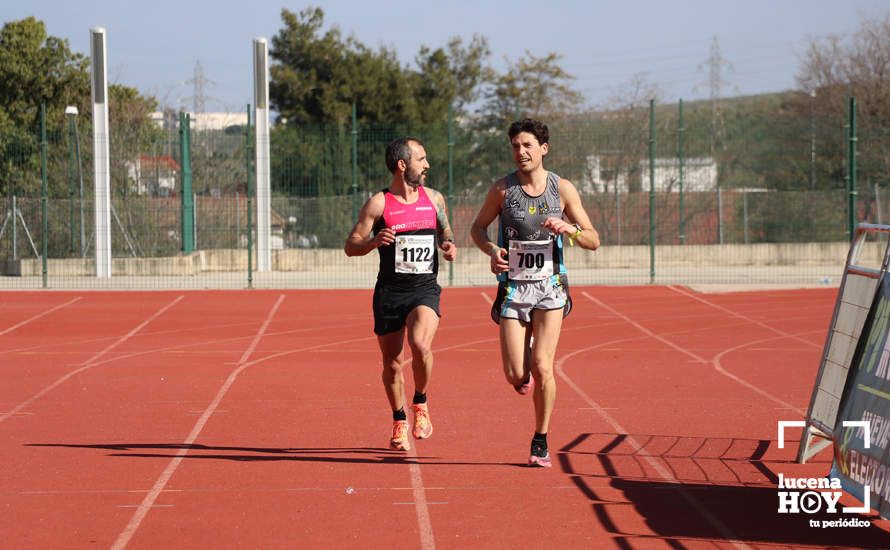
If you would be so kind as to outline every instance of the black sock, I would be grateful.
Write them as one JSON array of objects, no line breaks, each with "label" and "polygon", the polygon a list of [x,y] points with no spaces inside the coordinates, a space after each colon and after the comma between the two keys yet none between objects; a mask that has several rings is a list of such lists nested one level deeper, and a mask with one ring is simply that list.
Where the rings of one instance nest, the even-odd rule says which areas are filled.
[{"label": "black sock", "polygon": [[413,404],[425,404],[427,401],[427,397],[425,393],[420,393],[415,390],[414,396],[413,399]]},{"label": "black sock", "polygon": [[544,457],[548,456],[547,434],[542,434],[535,431],[531,444],[531,454],[538,457]]},{"label": "black sock", "polygon": [[393,411],[393,420],[396,421],[402,421],[407,420],[407,417],[403,407],[398,410]]}]

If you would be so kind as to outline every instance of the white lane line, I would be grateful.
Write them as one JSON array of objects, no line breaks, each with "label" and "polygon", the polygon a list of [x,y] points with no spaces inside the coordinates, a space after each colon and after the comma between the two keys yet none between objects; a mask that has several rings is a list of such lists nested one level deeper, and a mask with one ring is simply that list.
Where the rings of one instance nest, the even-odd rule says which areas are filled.
[{"label": "white lane line", "polygon": [[565,372],[563,366],[573,356],[595,349],[599,346],[591,346],[591,347],[578,350],[561,357],[556,363],[555,370],[562,379],[604,420],[613,428],[616,434],[626,434],[626,440],[646,462],[666,481],[676,484],[676,489],[683,499],[726,539],[738,549],[751,548],[737,537],[725,523],[715,516],[666,468],[652,455],[620,424],[601,406],[583,391]]},{"label": "white lane line", "polygon": [[[670,471],[663,466],[622,426],[602,407],[585,393],[564,371],[563,366],[568,359],[575,355],[615,343],[607,342],[574,351],[560,358],[555,365],[555,370],[562,379],[602,418],[613,427],[616,433],[627,435],[626,441],[634,447],[637,451],[663,479],[676,483],[679,494],[707,521],[725,538],[737,548],[746,549],[751,547],[738,540],[737,536],[722,522],[707,510],[704,505],[689,492]],[[683,351],[697,360],[702,360],[699,356],[687,351]],[[483,298],[491,304],[492,300],[483,292]],[[638,327],[653,336],[658,337],[643,327]],[[585,292],[583,293],[588,299],[596,301]],[[664,341],[675,348],[679,348],[672,343]]]},{"label": "white lane line", "polygon": [[[171,508],[175,506],[171,504],[170,504],[156,504],[151,507],[156,508]],[[118,505],[117,508],[137,508],[138,505]]]},{"label": "white lane line", "polygon": [[[792,338],[796,340],[806,342],[803,337],[773,328],[763,323],[747,318],[740,314],[733,314],[735,316],[760,325],[778,334],[778,336],[755,340],[730,348],[725,349],[715,356],[712,360],[708,361],[689,351],[652,332],[623,314],[604,304],[600,301],[590,296],[587,292],[582,292],[585,297],[623,319],[637,328],[683,352],[706,363],[710,363],[718,373],[783,407],[805,414],[802,410],[777,397],[766,390],[726,370],[722,365],[722,358],[729,353],[753,345],[782,338]],[[719,309],[732,314],[733,311],[714,305]]]},{"label": "white lane line", "polygon": [[733,316],[757,325],[788,338],[794,339],[822,350],[822,346],[800,337],[796,335],[771,326],[761,321],[749,317],[694,294],[686,290],[671,285],[666,288],[700,302],[713,308],[720,310]]},{"label": "white lane line", "polygon": [[[435,544],[422,478],[419,464],[412,464],[410,471],[413,495],[417,504],[417,515],[419,524],[422,548],[426,550],[435,550]],[[375,337],[361,337],[333,342],[328,342],[304,348],[288,350],[271,354],[248,362],[249,353],[245,354],[239,362],[240,366],[233,372],[220,392],[224,394],[240,372],[252,366],[285,356],[334,346],[343,346],[344,344],[368,340]],[[141,516],[133,527],[131,531],[118,547],[117,541],[112,548],[124,548],[149,510],[139,507],[130,523],[132,524],[141,511]],[[177,456],[172,459],[168,469],[176,462],[171,471],[170,477],[189,449],[180,449]],[[483,342],[494,341],[494,339],[489,338],[471,342],[467,342],[438,349],[437,352]],[[163,490],[163,484],[156,492],[157,482],[143,503],[148,502],[151,495],[156,493],[151,499],[152,503]],[[201,424],[201,429],[208,418],[215,412],[209,407],[195,425]],[[215,408],[223,397],[219,394],[219,399],[210,405]],[[275,310],[284,298],[283,294],[275,306]],[[416,451],[412,445],[413,458],[417,458]],[[124,536],[123,532],[118,538],[119,543]],[[275,314],[274,308],[268,320]],[[266,323],[260,330],[265,331]],[[187,442],[186,446],[192,444]],[[164,484],[170,479],[168,477]]]},{"label": "white lane line", "polygon": [[[112,547],[113,549],[124,548],[141,523],[152,503],[163,490],[175,470],[188,452],[188,447],[195,441],[190,437],[191,441],[186,442],[186,446],[178,452],[140,506],[130,523]],[[421,542],[421,547],[425,550],[435,550],[435,542],[428,507],[432,503],[427,500],[419,463],[412,463],[409,468],[415,507],[418,520]],[[239,373],[248,367],[283,356],[329,346],[338,345],[338,343],[326,343],[306,348],[276,353],[248,362],[249,354],[245,354],[239,362],[239,366],[220,391],[223,395]],[[213,412],[209,406],[196,426],[202,426]],[[440,351],[490,340],[486,339],[438,349]],[[418,459],[415,443],[409,453],[413,458]],[[339,344],[367,339],[370,337],[363,337],[340,342]],[[223,396],[219,395],[211,406],[215,408]],[[285,297],[281,296],[279,303]],[[275,313],[274,309],[269,318]]]},{"label": "white lane line", "polygon": [[156,500],[188,452],[189,448],[195,441],[237,377],[249,364],[247,360],[259,343],[272,319],[286,296],[280,295],[250,344],[239,360],[239,365],[228,377],[195,425],[174,458],[170,461],[153,486],[136,510],[127,525],[112,546],[112,550],[124,549],[154,504]]},{"label": "white lane line", "polygon": [[[599,300],[590,296],[587,292],[583,292],[584,297],[600,306],[605,308],[645,333],[698,360],[704,363],[709,363],[713,366],[714,370],[733,381],[744,386],[757,394],[783,406],[798,410],[798,408],[791,405],[760,387],[755,385],[723,368],[721,361],[726,354],[756,343],[777,339],[779,337],[772,337],[760,340],[754,340],[722,351],[709,361],[690,351],[653,332],[622,313],[608,306]],[[792,337],[797,340],[806,341],[798,336],[772,328],[782,338]],[[771,328],[764,324],[766,328]]]},{"label": "white lane line", "polygon": [[726,349],[713,358],[713,367],[721,374],[748,388],[758,394],[782,406],[781,409],[789,409],[796,412],[803,417],[807,414],[803,409],[794,406],[773,395],[757,386],[724,369],[721,362],[724,355],[752,345],[782,338],[788,338],[784,335],[771,337],[744,343],[734,347]]},{"label": "white lane line", "polygon": [[581,294],[589,300],[618,317],[624,320],[649,336],[658,340],[672,348],[682,353],[691,357],[696,361],[702,363],[708,363],[708,360],[688,350],[657,334],[638,323],[599,300],[593,297],[585,291]]},{"label": "white lane line", "polygon": [[47,315],[55,311],[75,303],[83,298],[79,296],[75,298],[36,315],[12,326],[0,331],[0,336],[7,334],[31,322]]},{"label": "white lane line", "polygon": [[[421,548],[424,550],[435,550],[435,541],[428,506],[432,503],[427,500],[422,477],[420,465],[416,462],[412,462],[409,468],[413,495],[415,508],[419,529]],[[418,459],[416,440],[408,452],[408,456]]]},{"label": "white lane line", "polygon": [[0,415],[0,423],[11,417],[38,399],[63,383],[72,377],[95,366],[100,358],[113,349],[126,341],[146,326],[184,298],[184,296],[180,295],[170,303],[163,307],[137,326],[120,338],[88,359],[81,367],[64,375],[29,398],[11,410]]}]

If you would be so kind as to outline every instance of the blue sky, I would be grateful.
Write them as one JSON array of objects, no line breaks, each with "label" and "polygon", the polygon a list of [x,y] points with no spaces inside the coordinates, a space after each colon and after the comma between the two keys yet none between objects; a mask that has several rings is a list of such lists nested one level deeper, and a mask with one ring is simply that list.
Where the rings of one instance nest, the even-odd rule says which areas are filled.
[{"label": "blue sky", "polygon": [[599,1],[595,0],[549,1],[514,0],[509,2],[488,0],[423,2],[346,0],[308,4],[265,0],[236,1],[106,0],[31,0],[5,3],[0,12],[3,23],[33,15],[46,23],[49,34],[67,39],[72,50],[89,55],[89,28],[102,26],[107,30],[109,82],[131,85],[173,107],[191,108],[194,89],[187,83],[199,61],[210,84],[205,89],[208,111],[241,109],[252,100],[250,43],[254,37],[272,38],[282,27],[280,13],[283,6],[296,13],[311,4],[324,9],[326,26],[334,25],[372,48],[385,45],[395,50],[403,62],[411,65],[420,46],[443,47],[453,35],[468,40],[476,33],[487,37],[492,51],[490,63],[499,70],[528,51],[539,57],[555,51],[563,56],[561,66],[577,78],[573,84],[596,107],[635,75],[642,74],[661,89],[665,100],[705,98],[709,92],[706,66],[712,39],[716,37],[728,66],[724,68],[722,96],[779,91],[793,88],[800,58],[808,37],[850,34],[858,28],[863,17],[875,17],[890,11],[888,0],[749,0]]}]

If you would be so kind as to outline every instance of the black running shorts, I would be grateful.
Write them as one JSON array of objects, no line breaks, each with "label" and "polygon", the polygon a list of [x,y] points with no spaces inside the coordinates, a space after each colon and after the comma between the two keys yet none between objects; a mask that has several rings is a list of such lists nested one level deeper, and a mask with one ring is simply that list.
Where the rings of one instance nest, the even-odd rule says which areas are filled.
[{"label": "black running shorts", "polygon": [[441,288],[435,281],[431,284],[415,288],[407,288],[377,283],[375,287],[373,298],[374,333],[378,335],[385,335],[402,329],[405,325],[407,316],[417,307],[422,305],[430,307],[441,318],[440,305]]}]

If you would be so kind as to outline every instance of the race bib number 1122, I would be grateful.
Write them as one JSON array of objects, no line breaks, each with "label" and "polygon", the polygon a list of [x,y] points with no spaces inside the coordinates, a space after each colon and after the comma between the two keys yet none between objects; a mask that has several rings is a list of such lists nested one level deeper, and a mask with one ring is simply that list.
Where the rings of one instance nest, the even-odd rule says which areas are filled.
[{"label": "race bib number 1122", "polygon": [[433,262],[435,255],[434,235],[400,235],[396,237],[395,264],[395,273],[426,274],[433,272]]}]

